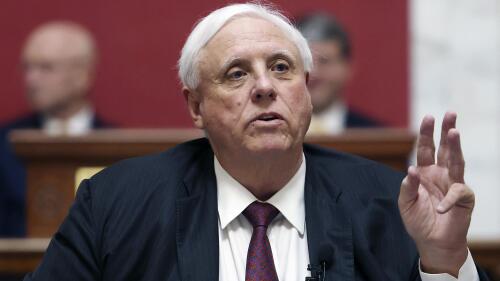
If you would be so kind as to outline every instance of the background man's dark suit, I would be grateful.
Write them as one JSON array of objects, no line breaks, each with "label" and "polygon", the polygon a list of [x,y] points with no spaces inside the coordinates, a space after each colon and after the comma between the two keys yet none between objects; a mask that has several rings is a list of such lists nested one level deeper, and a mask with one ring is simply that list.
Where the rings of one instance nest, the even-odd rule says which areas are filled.
[{"label": "background man's dark suit", "polygon": [[[217,197],[216,182],[213,165],[213,153],[207,140],[201,139],[186,143],[161,154],[123,161],[107,169],[80,185],[75,203],[65,221],[55,235],[39,268],[24,280],[218,280],[219,259]],[[334,247],[333,261],[327,272],[327,280],[419,280],[416,249],[412,240],[407,234],[400,218],[397,203],[398,192],[403,175],[386,167],[364,159],[311,146],[305,145],[305,154],[307,163],[305,197],[307,234],[311,263],[319,263],[321,246],[328,243]]]},{"label": "background man's dark suit", "polygon": [[378,127],[382,124],[378,124],[375,120],[355,111],[351,110],[352,109],[347,109],[346,117],[345,120],[345,124],[344,124],[346,128],[365,128]]},{"label": "background man's dark suit", "polygon": [[[11,145],[8,140],[8,136],[9,132],[15,129],[42,129],[42,117],[38,114],[33,114],[14,121],[0,128],[0,236],[16,237],[25,235],[25,197],[26,175],[24,166],[19,158],[15,154]],[[102,120],[96,117],[93,120],[92,128],[102,128],[107,126]]]}]

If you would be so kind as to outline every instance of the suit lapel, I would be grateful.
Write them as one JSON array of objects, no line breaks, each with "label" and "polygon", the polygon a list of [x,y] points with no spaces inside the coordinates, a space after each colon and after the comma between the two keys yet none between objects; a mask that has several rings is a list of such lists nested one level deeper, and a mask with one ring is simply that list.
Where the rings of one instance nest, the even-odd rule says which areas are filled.
[{"label": "suit lapel", "polygon": [[[343,190],[348,187],[342,187],[332,181],[331,175],[321,177],[318,171],[318,167],[311,158],[306,156],[307,161],[306,170],[305,203],[306,211],[306,224],[308,241],[309,255],[311,264],[319,264],[323,258],[332,261],[327,270],[326,280],[339,280],[350,281],[354,280],[354,260],[353,247],[352,226],[348,208],[343,199]],[[329,247],[333,248],[333,254],[330,258],[326,256],[328,252],[320,249]]]},{"label": "suit lapel", "polygon": [[213,155],[205,155],[202,159],[195,164],[187,173],[183,184],[187,194],[176,201],[177,221],[177,226],[176,237],[180,275],[183,281],[193,280],[218,280],[219,256],[218,229],[217,200],[217,195],[216,182],[213,165]]}]

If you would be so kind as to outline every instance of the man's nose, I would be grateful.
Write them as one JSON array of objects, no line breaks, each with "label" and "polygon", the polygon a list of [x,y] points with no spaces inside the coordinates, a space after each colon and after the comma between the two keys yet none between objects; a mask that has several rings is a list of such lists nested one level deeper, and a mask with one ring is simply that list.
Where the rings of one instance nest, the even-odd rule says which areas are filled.
[{"label": "man's nose", "polygon": [[252,92],[252,96],[251,97],[253,102],[261,102],[265,100],[275,100],[277,95],[273,82],[267,73],[266,74],[258,75],[260,76],[256,77],[255,86]]}]

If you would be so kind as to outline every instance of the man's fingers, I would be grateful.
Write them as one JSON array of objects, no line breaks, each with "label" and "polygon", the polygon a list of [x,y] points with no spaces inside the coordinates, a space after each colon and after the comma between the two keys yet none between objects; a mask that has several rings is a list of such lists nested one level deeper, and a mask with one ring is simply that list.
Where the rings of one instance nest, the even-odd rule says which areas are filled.
[{"label": "man's fingers", "polygon": [[441,132],[440,143],[437,156],[437,165],[444,167],[446,167],[448,160],[449,145],[448,144],[448,133],[450,129],[455,128],[456,124],[456,122],[457,114],[453,112],[447,112],[444,117],[442,123]]},{"label": "man's fingers", "polygon": [[403,205],[413,201],[418,197],[418,189],[420,182],[420,180],[418,172],[416,167],[412,166],[411,165],[408,169],[408,173],[406,177],[404,178],[402,182],[401,187],[399,198],[400,208]]},{"label": "man's fingers", "polygon": [[473,209],[474,205],[474,195],[473,191],[464,184],[460,183],[456,183],[451,186],[446,195],[441,201],[437,207],[437,212],[442,214],[448,212],[452,208],[457,205],[461,207]]},{"label": "man's fingers", "polygon": [[434,164],[435,160],[435,149],[433,137],[434,125],[434,117],[428,115],[423,118],[420,129],[420,133],[418,138],[417,147],[417,166],[426,166]]},{"label": "man's fingers", "polygon": [[448,133],[447,137],[448,139],[449,146],[448,165],[449,175],[452,181],[459,183],[464,183],[464,168],[465,164],[461,147],[460,135],[457,129],[451,129]]}]

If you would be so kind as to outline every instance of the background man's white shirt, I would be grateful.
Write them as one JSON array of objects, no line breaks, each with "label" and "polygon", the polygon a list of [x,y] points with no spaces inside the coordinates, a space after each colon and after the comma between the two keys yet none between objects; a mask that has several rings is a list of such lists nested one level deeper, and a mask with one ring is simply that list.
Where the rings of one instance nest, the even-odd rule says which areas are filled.
[{"label": "background man's white shirt", "polygon": [[86,134],[93,129],[92,128],[94,115],[94,111],[88,107],[84,107],[79,111],[75,114],[66,120],[50,117],[44,118],[42,126],[42,130],[46,133],[50,135],[54,135],[77,136]]},{"label": "background man's white shirt", "polygon": [[336,102],[331,105],[326,109],[322,112],[317,114],[313,114],[311,118],[311,122],[309,127],[308,134],[337,134],[343,132],[345,129],[346,120],[347,116],[347,109],[346,105],[342,102]]}]

